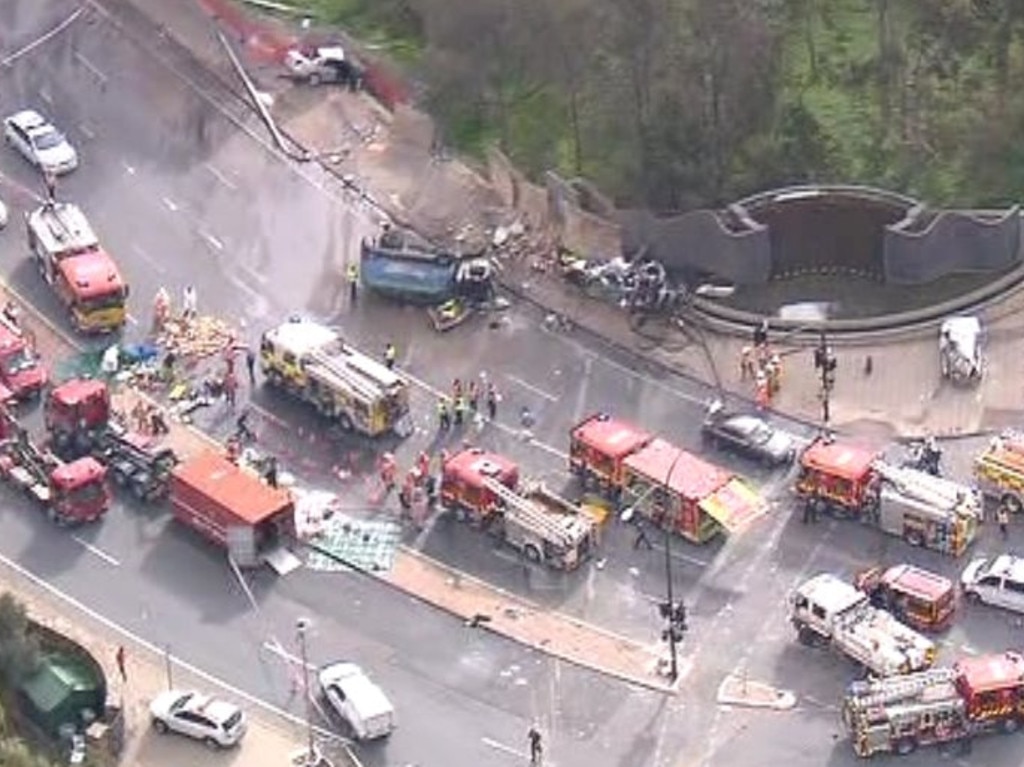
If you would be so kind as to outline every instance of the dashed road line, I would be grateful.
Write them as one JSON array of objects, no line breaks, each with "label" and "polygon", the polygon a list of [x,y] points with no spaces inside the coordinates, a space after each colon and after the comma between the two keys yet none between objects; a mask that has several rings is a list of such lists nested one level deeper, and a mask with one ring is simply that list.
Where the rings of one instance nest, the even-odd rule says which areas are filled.
[{"label": "dashed road line", "polygon": [[557,402],[559,397],[548,392],[512,374],[505,374],[506,379],[527,390],[551,402]]},{"label": "dashed road line", "polygon": [[96,138],[96,133],[90,128],[85,124],[83,123],[78,126],[79,130],[87,140],[92,140]]},{"label": "dashed road line", "polygon": [[204,169],[208,172],[224,186],[231,191],[237,190],[237,186],[228,176],[213,165],[208,162],[203,165]]},{"label": "dashed road line", "polygon": [[239,265],[238,269],[252,279],[260,284],[265,285],[270,282],[269,278],[265,275],[257,271],[246,265]]},{"label": "dashed road line", "polygon": [[101,85],[105,85],[108,79],[106,75],[101,71],[88,59],[80,52],[76,51],[74,54],[74,58],[88,71],[94,76]]},{"label": "dashed road line", "polygon": [[52,106],[54,102],[52,97],[47,90],[41,89],[39,92],[39,96],[47,105]]},{"label": "dashed road line", "polygon": [[92,554],[110,565],[117,567],[121,564],[119,560],[114,557],[93,544],[76,535],[72,535],[71,538],[82,546]]},{"label": "dashed road line", "polygon": [[133,243],[132,248],[133,252],[139,257],[145,261],[156,271],[161,274],[166,273],[166,268],[162,263],[152,256],[144,249],[136,243]]},{"label": "dashed road line", "polygon": [[136,175],[136,169],[126,161],[122,159],[121,162],[122,166],[129,175]]},{"label": "dashed road line", "polygon": [[167,209],[172,212],[177,212],[180,210],[180,206],[173,200],[166,196],[161,198],[163,203]]},{"label": "dashed road line", "polygon": [[130,324],[134,325],[138,325],[139,323],[138,319],[134,317],[131,313],[126,314],[126,319]]},{"label": "dashed road line", "polygon": [[208,232],[200,230],[199,233],[200,237],[216,251],[224,251],[224,243]]},{"label": "dashed road line", "polygon": [[480,740],[483,744],[493,749],[527,761],[530,755],[513,747],[488,737],[484,737]]}]

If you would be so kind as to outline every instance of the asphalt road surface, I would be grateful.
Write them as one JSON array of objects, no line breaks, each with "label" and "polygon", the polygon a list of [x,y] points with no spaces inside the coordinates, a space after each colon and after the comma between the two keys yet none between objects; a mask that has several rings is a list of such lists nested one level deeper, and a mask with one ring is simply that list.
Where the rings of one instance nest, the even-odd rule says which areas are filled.
[{"label": "asphalt road surface", "polygon": [[[553,764],[654,765],[852,764],[855,760],[838,732],[835,702],[854,672],[842,659],[796,646],[783,614],[784,596],[804,577],[825,570],[849,575],[868,562],[912,561],[952,574],[961,566],[848,522],[802,526],[783,490],[788,478],[723,459],[757,481],[776,500],[770,517],[747,535],[705,548],[673,543],[676,586],[690,606],[692,628],[683,648],[685,680],[680,696],[669,700],[600,678],[470,629],[374,582],[353,575],[298,572],[278,581],[262,575],[252,584],[255,607],[217,554],[155,512],[118,506],[102,526],[73,533],[55,530],[17,501],[0,518],[0,550],[115,621],[272,703],[290,706],[294,619],[312,614],[316,627],[310,650],[315,662],[355,656],[385,684],[400,707],[402,727],[387,746],[367,752],[369,765],[514,764],[521,756],[527,724],[536,718],[550,732]],[[162,284],[178,295],[186,284],[195,284],[203,310],[238,321],[252,342],[263,328],[298,311],[341,323],[357,344],[371,350],[398,343],[401,366],[415,377],[418,431],[399,452],[406,458],[435,440],[432,402],[437,390],[485,371],[504,393],[498,426],[487,426],[471,439],[517,458],[526,474],[563,481],[569,425],[592,411],[607,410],[655,428],[688,447],[699,448],[697,429],[709,391],[584,338],[543,331],[540,313],[516,307],[499,328],[470,327],[443,337],[428,331],[423,314],[366,299],[353,312],[344,300],[340,266],[377,227],[371,212],[349,199],[316,166],[293,166],[268,148],[262,128],[245,107],[171,43],[139,25],[120,30],[89,9],[52,39],[26,49],[78,9],[72,1],[7,0],[0,8],[0,111],[35,105],[53,116],[79,147],[83,166],[59,186],[59,195],[82,205],[133,284],[133,334],[148,324],[151,298]],[[664,590],[662,550],[634,551],[629,531],[613,529],[598,564],[568,578],[529,568],[473,533],[443,519],[414,542],[429,553],[533,598],[650,642],[658,641],[654,605]],[[344,453],[371,465],[374,447],[326,434],[305,411],[259,391],[253,400],[275,417],[264,425],[267,437],[308,477],[318,477]],[[787,714],[731,710],[713,705],[723,675],[740,672],[797,692],[801,705]],[[945,657],[1012,646],[1019,624],[1000,612],[972,608],[944,640]],[[16,225],[0,236],[4,277],[57,322],[64,318],[27,263],[22,231]],[[42,187],[36,174],[11,152],[0,152],[0,192],[18,216]],[[979,743],[964,764],[1016,765],[1013,739],[992,738]],[[538,419],[532,442],[521,439],[517,413],[525,405]],[[230,422],[227,413],[205,413],[215,430]],[[936,753],[925,751],[905,763],[932,764]],[[988,530],[976,550],[999,548]]]}]

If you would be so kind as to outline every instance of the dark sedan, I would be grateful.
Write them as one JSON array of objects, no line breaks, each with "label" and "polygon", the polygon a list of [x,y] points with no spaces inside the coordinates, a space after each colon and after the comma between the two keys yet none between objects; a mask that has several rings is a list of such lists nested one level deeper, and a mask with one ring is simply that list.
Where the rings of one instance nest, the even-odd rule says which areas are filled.
[{"label": "dark sedan", "polygon": [[713,409],[704,422],[702,428],[702,435],[707,442],[716,447],[734,452],[759,461],[767,465],[777,466],[791,463],[795,459],[796,447],[791,435],[775,429],[759,416],[748,414],[735,414]]}]

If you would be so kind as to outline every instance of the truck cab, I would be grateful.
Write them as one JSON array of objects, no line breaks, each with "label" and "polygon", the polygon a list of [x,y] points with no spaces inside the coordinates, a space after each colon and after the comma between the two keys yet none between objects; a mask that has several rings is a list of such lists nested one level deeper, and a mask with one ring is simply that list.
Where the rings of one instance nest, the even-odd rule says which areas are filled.
[{"label": "truck cab", "polygon": [[50,498],[51,514],[55,514],[59,521],[75,523],[89,522],[97,520],[103,516],[109,508],[111,497],[105,481],[106,473],[105,467],[93,458],[87,456],[68,463],[62,463],[53,470],[50,476]]},{"label": "truck cab", "polygon": [[73,379],[51,389],[44,403],[44,422],[56,450],[61,454],[87,450],[105,429],[110,417],[110,400],[108,388],[103,381],[92,379]]},{"label": "truck cab", "polygon": [[888,568],[874,567],[857,574],[854,582],[857,588],[867,593],[875,606],[889,611],[897,618],[919,631],[938,632],[948,628],[954,617],[957,605],[957,589],[952,580],[909,564],[899,564]]},{"label": "truck cab", "polygon": [[48,382],[48,372],[23,331],[5,319],[0,318],[0,381],[16,399],[25,399],[39,395]]},{"label": "truck cab", "polygon": [[928,669],[934,661],[936,652],[934,643],[898,621],[890,614],[871,605],[868,595],[851,584],[831,574],[821,574],[807,581],[792,594],[789,605],[789,618],[797,632],[799,641],[807,646],[831,646],[852,659],[869,672],[882,677]]},{"label": "truck cab", "polygon": [[84,333],[105,333],[120,330],[126,321],[126,305],[129,289],[112,257],[104,250],[84,214],[76,205],[49,201],[26,216],[27,242],[41,275],[54,291],[67,311],[73,328]]},{"label": "truck cab", "polygon": [[484,520],[498,510],[501,500],[492,487],[488,487],[488,480],[492,480],[514,492],[519,482],[519,466],[502,455],[475,448],[466,448],[448,459],[443,466],[440,488],[440,498],[443,505],[476,521]]}]

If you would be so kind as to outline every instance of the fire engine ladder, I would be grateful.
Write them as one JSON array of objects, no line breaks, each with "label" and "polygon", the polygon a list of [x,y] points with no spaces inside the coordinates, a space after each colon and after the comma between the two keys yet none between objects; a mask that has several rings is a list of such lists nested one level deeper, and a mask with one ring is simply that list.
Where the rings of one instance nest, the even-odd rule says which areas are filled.
[{"label": "fire engine ladder", "polygon": [[[943,510],[956,506],[957,499],[942,490],[953,485],[931,476],[922,476],[918,473],[910,470],[893,466],[882,461],[877,461],[874,466],[877,472],[897,490],[901,493],[922,502]],[[967,495],[967,487],[962,489]]]},{"label": "fire engine ladder", "polygon": [[571,534],[560,522],[564,520],[564,515],[550,514],[493,478],[485,477],[483,481],[484,487],[495,495],[523,521],[524,525],[547,540],[559,545],[571,548],[578,543]]},{"label": "fire engine ladder", "polygon": [[309,355],[309,360],[312,365],[321,369],[325,374],[329,381],[348,388],[357,397],[369,402],[373,402],[384,394],[383,390],[356,371],[351,370],[345,358],[329,354],[322,351],[315,351]]},{"label": "fire engine ladder", "polygon": [[927,688],[943,684],[953,683],[957,676],[953,668],[942,668],[929,670],[899,677],[854,683],[850,688],[851,696],[858,707],[867,708],[883,705],[890,705],[919,695]]}]

